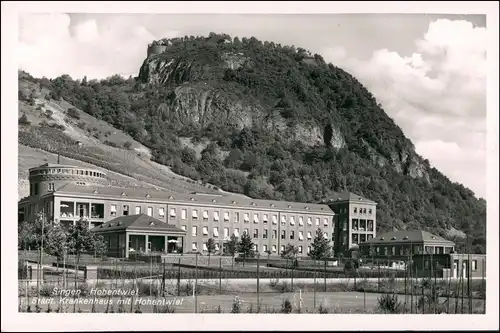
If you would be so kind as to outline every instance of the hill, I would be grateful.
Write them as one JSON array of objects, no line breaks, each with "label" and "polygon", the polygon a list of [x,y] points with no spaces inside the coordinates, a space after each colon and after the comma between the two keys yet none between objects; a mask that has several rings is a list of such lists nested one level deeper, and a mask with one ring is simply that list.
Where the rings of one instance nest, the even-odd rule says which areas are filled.
[{"label": "hill", "polygon": [[473,240],[474,252],[485,251],[486,201],[475,197],[473,192],[461,185],[451,181],[415,152],[414,146],[366,88],[350,74],[303,49],[250,38],[232,38],[228,35],[211,33],[208,37],[187,37],[153,42],[148,48],[148,56],[141,67],[137,78],[124,78],[113,76],[104,80],[74,80],[66,75],[50,80],[32,78],[25,74],[25,80],[33,82],[50,91],[50,98],[56,101],[66,101],[88,114],[123,131],[149,150],[154,161],[167,166],[180,175],[214,184],[226,191],[241,193],[251,197],[316,202],[326,198],[333,192],[348,190],[378,201],[377,216],[379,231],[410,229],[426,230],[450,238],[450,234],[467,233]]}]

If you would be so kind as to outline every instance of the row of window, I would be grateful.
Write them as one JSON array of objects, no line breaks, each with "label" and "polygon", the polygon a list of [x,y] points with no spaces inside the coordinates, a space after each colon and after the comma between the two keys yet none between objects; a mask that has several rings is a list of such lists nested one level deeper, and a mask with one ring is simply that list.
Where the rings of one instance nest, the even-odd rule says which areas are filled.
[{"label": "row of window", "polygon": [[106,175],[100,172],[94,171],[85,170],[69,169],[46,169],[42,170],[38,170],[31,173],[31,176],[40,175],[55,174],[59,174],[78,175],[89,176],[101,178],[106,178]]},{"label": "row of window", "polygon": [[[219,237],[219,227],[213,227],[212,233],[210,236],[208,227],[202,227],[202,236],[209,236],[215,238]],[[194,237],[198,236],[198,226],[192,226],[192,230],[191,235]],[[223,235],[226,239],[230,237],[230,232],[229,228],[224,228]],[[267,239],[269,233],[268,229],[263,229],[262,239]],[[271,233],[271,238],[276,240],[278,234],[276,229],[273,229]],[[259,238],[259,230],[254,228],[253,235],[254,240]],[[287,234],[285,230],[281,231],[280,239],[284,240],[287,239]],[[297,239],[301,241],[304,240],[304,235],[303,231],[299,231]],[[240,237],[239,228],[234,228],[233,233],[236,237]],[[289,236],[290,241],[295,239],[295,231],[290,231]],[[307,239],[311,240],[313,237],[311,232],[307,232]],[[187,231],[187,227],[188,226],[185,225],[181,226],[181,230]],[[328,236],[328,232],[324,232],[323,235],[325,239],[329,239]],[[246,228],[242,232],[248,234],[250,229]]]},{"label": "row of window", "polygon": [[[376,246],[373,251],[378,255],[410,255],[410,246],[386,246],[382,247],[380,246]],[[413,245],[413,254],[422,254],[426,253],[431,254],[449,254],[453,249],[453,247],[433,246],[425,246],[425,252],[423,246]]]},{"label": "row of window", "polygon": [[[198,251],[198,243],[196,242],[192,242],[192,245],[191,250],[194,251]],[[264,253],[268,252],[268,245],[262,245],[262,253]],[[277,251],[277,246],[272,244],[270,252],[276,253]],[[299,254],[303,254],[303,246],[299,244],[298,248],[298,252]],[[207,243],[203,243],[202,248],[203,251],[208,251],[208,247]],[[220,249],[219,244],[215,243],[215,251],[219,251]],[[286,251],[285,250],[285,246],[281,244],[280,248],[280,252]],[[308,255],[311,251],[311,246],[307,246],[307,253]],[[254,251],[258,251],[257,245],[255,244],[254,243],[253,248]]]},{"label": "row of window", "polygon": [[[359,208],[358,210],[358,207],[353,207],[353,213],[358,214],[358,213],[361,214],[365,214],[367,213],[367,209],[365,208]],[[371,215],[372,213],[372,209],[370,209],[372,208],[368,209],[368,214]]]},{"label": "row of window", "polygon": [[[110,210],[111,217],[117,216],[117,205],[112,203]],[[198,210],[194,209],[191,213],[191,220],[199,220]],[[176,208],[170,208],[170,219],[174,220],[177,216],[176,212]],[[245,224],[250,222],[250,213],[243,213],[243,220]],[[165,208],[158,208],[158,215],[161,219],[165,217]],[[213,211],[213,221],[220,221],[220,213],[217,211]],[[260,222],[259,213],[253,213],[253,223],[256,224]],[[262,223],[266,225],[269,221],[269,214],[262,214]],[[240,220],[240,213],[235,211],[233,221],[237,224]],[[207,222],[209,218],[209,213],[206,209],[202,214],[202,219]],[[230,212],[224,212],[223,219],[226,223],[230,221]],[[187,209],[181,209],[181,220],[187,219]],[[275,214],[270,217],[273,224],[277,224],[279,215]],[[129,205],[123,205],[123,215],[129,215]],[[288,221],[292,226],[296,224],[295,217],[290,215]],[[142,206],[135,206],[135,214],[142,214]],[[283,225],[287,223],[287,215],[281,215],[281,224]],[[147,207],[147,215],[153,216],[153,207]],[[304,219],[301,215],[298,219],[298,225],[303,226],[304,224]],[[323,220],[323,226],[329,226],[329,219],[325,217]],[[315,217],[315,225],[320,226],[320,217]],[[307,221],[307,225],[313,225],[312,218],[308,216]]]}]

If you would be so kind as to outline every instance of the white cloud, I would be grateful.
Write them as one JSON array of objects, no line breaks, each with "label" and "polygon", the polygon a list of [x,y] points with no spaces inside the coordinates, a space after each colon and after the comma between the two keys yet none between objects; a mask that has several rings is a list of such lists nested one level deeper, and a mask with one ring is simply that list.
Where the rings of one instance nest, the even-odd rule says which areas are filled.
[{"label": "white cloud", "polygon": [[441,19],[432,22],[421,40],[415,42],[416,52],[407,57],[386,49],[376,50],[368,61],[361,61],[355,58],[349,58],[337,48],[326,50],[325,59],[347,69],[361,81],[378,99],[386,111],[402,128],[415,144],[416,150],[452,179],[470,187],[477,195],[486,197],[486,152],[485,148],[486,134],[486,60],[487,36],[485,28],[474,27],[471,22]]},{"label": "white cloud", "polygon": [[[131,21],[128,17],[117,16],[103,21],[89,17],[79,20],[73,20],[68,14],[24,14],[20,16],[19,53],[19,67],[37,77],[54,77],[64,74],[68,74],[74,78],[104,78],[116,73],[124,75],[136,75],[145,57],[147,44],[157,38],[153,33],[140,23]],[[170,32],[166,35],[175,36],[177,32]]]}]

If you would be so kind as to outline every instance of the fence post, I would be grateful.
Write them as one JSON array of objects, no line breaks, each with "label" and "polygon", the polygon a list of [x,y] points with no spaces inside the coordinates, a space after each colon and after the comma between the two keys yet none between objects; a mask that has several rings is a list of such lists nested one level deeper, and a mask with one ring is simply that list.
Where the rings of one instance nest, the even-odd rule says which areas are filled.
[{"label": "fence post", "polygon": [[378,278],[377,288],[377,292],[380,293],[380,261],[377,261],[378,269],[377,280]]},{"label": "fence post", "polygon": [[87,268],[88,270],[87,266],[84,266],[84,282],[87,282],[87,275],[88,277],[87,272]]},{"label": "fence post", "polygon": [[[260,290],[260,282],[259,273],[260,259],[260,255],[261,254],[257,253],[257,308],[260,313],[260,309]],[[293,288],[293,285],[292,286]]]},{"label": "fence post", "polygon": [[314,276],[313,293],[313,307],[315,310],[316,306],[316,280],[317,270],[316,263],[316,259],[314,259],[314,270],[313,272]]},{"label": "fence post", "polygon": [[324,265],[324,292],[328,291],[327,290],[326,275],[327,261],[325,258]]},{"label": "fence post", "polygon": [[177,283],[177,296],[180,296],[181,284],[181,280],[180,276],[181,272],[181,257],[179,257],[178,260],[178,266]]},{"label": "fence post", "polygon": [[219,258],[219,294],[222,294],[222,258]]},{"label": "fence post", "polygon": [[293,284],[294,280],[293,282],[294,276],[294,269],[295,261],[292,260],[291,275],[291,288],[292,292],[294,290],[293,288]]},{"label": "fence post", "polygon": [[194,296],[195,300],[195,313],[197,313],[197,291],[198,273],[198,253],[196,253],[196,257],[195,272],[195,283],[193,291]]},{"label": "fence post", "polygon": [[483,313],[486,314],[486,293],[485,276],[485,267],[486,261],[484,257],[482,260],[482,289],[484,293],[483,306]]}]

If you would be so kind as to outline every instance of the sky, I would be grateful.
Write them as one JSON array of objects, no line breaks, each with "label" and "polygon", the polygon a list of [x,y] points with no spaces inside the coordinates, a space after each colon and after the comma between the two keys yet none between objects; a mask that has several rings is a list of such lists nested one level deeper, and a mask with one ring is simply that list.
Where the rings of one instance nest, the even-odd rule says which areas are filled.
[{"label": "sky", "polygon": [[232,36],[252,37],[305,48],[322,55],[325,60],[353,74],[376,98],[390,117],[399,125],[415,145],[416,151],[453,181],[461,183],[473,190],[478,197],[486,198],[486,79],[487,67],[486,56],[487,44],[486,15],[372,14],[118,14],[102,14],[26,13],[19,16],[19,41],[17,52],[19,67],[36,77],[56,77],[65,73],[74,78],[103,78],[116,74],[136,76],[146,55],[146,47],[153,39],[189,35],[206,35],[210,32],[226,33]]}]

